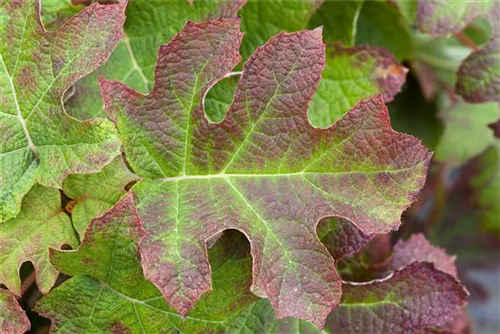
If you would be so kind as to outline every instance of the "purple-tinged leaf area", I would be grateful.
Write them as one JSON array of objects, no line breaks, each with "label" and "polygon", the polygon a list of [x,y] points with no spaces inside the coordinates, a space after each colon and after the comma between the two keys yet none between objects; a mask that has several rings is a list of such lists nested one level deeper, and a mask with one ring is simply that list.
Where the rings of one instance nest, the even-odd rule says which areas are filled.
[{"label": "purple-tinged leaf area", "polygon": [[44,29],[40,21],[39,0],[13,0],[0,3],[0,33],[2,40],[0,47],[0,93],[2,109],[0,115],[0,223],[18,215],[22,198],[35,183],[50,187],[60,187],[63,180],[68,174],[97,172],[121,151],[116,131],[111,122],[99,119],[80,122],[68,116],[64,111],[61,100],[65,91],[80,78],[104,63],[121,38],[126,2],[107,6],[96,4],[90,6],[71,19],[57,31],[49,32]]},{"label": "purple-tinged leaf area", "polygon": [[448,255],[444,249],[433,245],[427,240],[423,234],[415,234],[405,241],[401,240],[395,245],[392,258],[392,267],[395,269],[400,269],[416,262],[428,262],[434,264],[435,268],[454,277],[454,278],[458,280],[457,267],[456,269],[455,261],[456,257]]},{"label": "purple-tinged leaf area", "polygon": [[445,36],[460,32],[468,25],[478,18],[484,18],[489,20],[493,32],[498,26],[498,20],[500,17],[500,4],[496,1],[453,1],[431,0],[418,0],[417,22],[421,30],[435,36]]},{"label": "purple-tinged leaf area", "polygon": [[365,234],[351,222],[347,220],[338,218],[327,218],[320,221],[317,228],[317,233],[320,240],[326,247],[333,258],[337,261],[346,256],[357,252],[367,245],[374,236],[370,236]]},{"label": "purple-tinged leaf area", "polygon": [[18,303],[15,296],[7,290],[3,289],[0,289],[0,333],[11,334],[21,334],[26,332],[30,329],[31,325],[29,320],[24,311]]},{"label": "purple-tinged leaf area", "polygon": [[443,325],[451,321],[464,306],[467,293],[464,289],[452,276],[437,269],[430,263],[414,263],[402,269],[385,279],[364,283],[347,283],[343,285],[343,294],[341,304],[328,318],[327,329],[332,333],[413,333]]},{"label": "purple-tinged leaf area", "polygon": [[48,293],[56,281],[58,272],[49,261],[49,247],[58,248],[66,244],[75,247],[78,243],[69,216],[62,210],[59,190],[46,188],[36,184],[22,200],[21,211],[17,217],[0,225],[0,282],[16,295],[21,296],[21,281],[19,275],[20,267],[24,262],[31,261],[34,267],[37,285],[40,291],[44,294]]},{"label": "purple-tinged leaf area", "polygon": [[202,96],[208,87],[232,69],[239,61],[238,49],[241,39],[237,20],[222,19],[199,24],[189,23],[169,44],[160,48],[154,89],[147,95],[142,95],[117,82],[100,81],[107,111],[118,126],[130,164],[138,174],[147,177],[133,188],[138,197],[138,209],[147,232],[140,249],[145,274],[162,292],[168,302],[182,314],[186,314],[204,292],[211,289],[209,264],[207,260],[206,241],[225,229],[238,229],[250,239],[254,261],[252,291],[259,296],[269,298],[279,317],[292,316],[308,320],[321,328],[327,315],[340,300],[340,282],[331,257],[316,235],[316,225],[323,217],[338,216],[350,220],[365,233],[382,233],[398,227],[400,214],[414,199],[424,182],[430,155],[415,138],[394,132],[390,127],[387,111],[381,96],[362,101],[333,127],[326,129],[313,128],[307,117],[308,104],[320,80],[324,64],[325,49],[319,29],[289,34],[281,33],[257,50],[244,66],[234,100],[224,120],[219,123],[211,123],[204,114]]},{"label": "purple-tinged leaf area", "polygon": [[493,37],[486,46],[468,56],[462,63],[457,73],[457,78],[456,89],[457,93],[463,96],[467,101],[477,103],[491,101],[495,101],[500,103],[500,37]]},{"label": "purple-tinged leaf area", "polygon": [[328,47],[326,53],[326,64],[319,87],[311,102],[308,113],[308,117],[314,126],[325,128],[333,124],[342,117],[361,100],[374,96],[380,93],[383,97],[385,102],[390,102],[400,90],[406,78],[407,69],[403,66],[388,52],[384,49],[372,46],[359,46],[348,48],[335,44]]}]

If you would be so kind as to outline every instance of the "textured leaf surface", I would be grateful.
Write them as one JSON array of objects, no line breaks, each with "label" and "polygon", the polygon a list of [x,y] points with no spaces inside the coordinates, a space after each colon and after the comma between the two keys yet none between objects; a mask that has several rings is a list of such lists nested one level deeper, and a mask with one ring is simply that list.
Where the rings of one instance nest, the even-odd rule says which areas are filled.
[{"label": "textured leaf surface", "polygon": [[357,20],[363,4],[364,0],[340,1],[325,1],[315,12],[311,18],[308,27],[313,28],[323,25],[323,38],[325,42],[336,42],[340,41],[344,46],[353,46],[355,42]]},{"label": "textured leaf surface", "polygon": [[436,268],[437,269],[454,277],[458,280],[457,270],[455,263],[455,256],[448,255],[444,249],[434,246],[427,240],[423,234],[415,234],[405,241],[401,240],[395,245],[392,260],[392,265],[394,269],[400,269],[416,262],[426,262],[433,263]]},{"label": "textured leaf surface", "polygon": [[[500,115],[500,109],[497,103],[489,102],[478,104],[471,104],[462,102],[458,102],[455,106],[443,110],[440,115],[445,127],[442,137],[436,149],[436,159],[448,162],[455,165],[460,165],[466,162],[471,158],[481,153],[489,146],[496,142],[493,132],[487,126],[498,119]],[[471,136],[472,140],[464,140],[464,132]]]},{"label": "textured leaf surface", "polygon": [[67,207],[71,211],[73,224],[79,235],[83,236],[85,230],[92,219],[100,216],[114,205],[125,193],[124,187],[130,182],[138,180],[137,176],[130,172],[123,161],[121,156],[118,156],[99,173],[91,174],[77,174],[71,175],[64,180],[63,185],[63,190],[66,195],[72,199]]},{"label": "textured leaf surface", "polygon": [[75,247],[78,243],[69,216],[62,210],[59,190],[46,188],[36,184],[23,199],[21,212],[16,218],[8,221],[0,226],[0,283],[5,284],[15,295],[21,295],[21,282],[19,276],[19,269],[24,262],[31,261],[35,269],[37,284],[42,293],[48,293],[56,281],[58,272],[49,261],[49,247],[58,248],[65,244]]},{"label": "textured leaf surface", "polygon": [[457,93],[463,96],[467,101],[474,102],[478,102],[495,101],[500,103],[500,36],[492,38],[484,48],[473,53],[466,58],[461,65],[458,71],[456,89]]},{"label": "textured leaf surface", "polygon": [[373,237],[365,234],[361,231],[352,223],[346,220],[338,218],[326,218],[319,222],[317,230],[318,236],[322,242],[327,248],[329,252],[335,260],[339,260],[345,256],[356,252],[363,248]]},{"label": "textured leaf surface", "polygon": [[478,17],[492,18],[493,19],[498,18],[500,14],[500,6],[497,1],[452,1],[430,0],[418,0],[418,7],[417,21],[422,31],[427,32],[436,36],[443,36],[453,34],[459,32]]},{"label": "textured leaf surface", "polygon": [[29,320],[26,315],[24,310],[22,310],[15,297],[15,296],[8,291],[0,288],[0,333],[21,334],[27,332],[30,328],[30,324]]},{"label": "textured leaf surface", "polygon": [[210,268],[207,261],[205,241],[225,229],[234,228],[243,232],[250,238],[254,260],[252,291],[261,297],[269,298],[279,317],[290,316],[307,319],[320,327],[340,296],[340,283],[329,254],[317,238],[316,226],[321,217],[338,216],[351,220],[365,233],[386,232],[398,226],[401,212],[407,207],[423,184],[430,155],[413,137],[393,132],[390,126],[386,109],[380,96],[361,102],[333,128],[318,129],[311,126],[307,118],[308,103],[317,87],[324,64],[324,46],[321,40],[321,30],[303,31],[293,34],[279,34],[256,52],[245,65],[237,88],[235,100],[222,123],[210,123],[204,115],[200,99],[203,89],[232,69],[239,61],[238,49],[241,38],[236,20],[218,20],[200,24],[188,23],[182,32],[168,45],[161,48],[157,67],[155,88],[147,95],[140,94],[117,82],[101,81],[107,112],[116,123],[123,137],[125,152],[134,171],[147,178],[134,186],[138,199],[138,206],[147,234],[141,243],[141,256],[146,277],[158,286],[172,306],[185,315],[202,293],[210,289]]},{"label": "textured leaf surface", "polygon": [[127,18],[124,26],[125,36],[110,57],[109,61],[103,66],[77,83],[74,94],[65,104],[68,111],[71,115],[79,119],[86,119],[97,116],[105,116],[102,99],[99,91],[98,80],[99,76],[104,76],[109,79],[120,80],[136,90],[146,93],[152,88],[154,77],[154,68],[157,57],[158,49],[161,45],[170,41],[174,35],[180,31],[187,20],[198,21],[204,21],[210,18],[235,16],[238,10],[245,4],[245,0],[196,0],[192,1],[184,0],[173,1],[155,0],[130,0],[126,9]]},{"label": "textured leaf surface", "polygon": [[232,326],[227,333],[328,333],[332,334],[343,333],[417,333],[443,325],[452,320],[456,314],[462,310],[466,293],[462,287],[453,277],[434,268],[433,264],[425,263],[416,263],[396,272],[388,278],[365,283],[347,283],[343,285],[343,295],[341,305],[329,315],[325,329],[321,331],[305,322],[297,319],[290,318],[280,319],[276,318],[272,309],[267,301],[262,300],[251,305],[232,318]]},{"label": "textured leaf surface", "polygon": [[331,333],[409,333],[446,324],[461,310],[465,303],[466,292],[463,288],[453,277],[434,268],[433,264],[425,263],[415,263],[395,272],[387,279],[364,284],[343,284],[343,295],[341,306],[329,316],[327,326]]},{"label": "textured leaf surface", "polygon": [[381,48],[366,46],[347,48],[339,46],[334,46],[327,49],[326,65],[322,75],[322,79],[317,91],[312,100],[308,113],[311,123],[318,127],[327,127],[333,124],[344,115],[361,100],[381,93],[385,102],[390,102],[400,90],[406,78],[407,69],[398,63],[393,56]]},{"label": "textured leaf surface", "polygon": [[121,38],[125,4],[104,6],[95,4],[87,8],[56,32],[46,32],[40,22],[38,0],[3,1],[0,5],[0,31],[3,41],[0,45],[0,94],[1,98],[0,127],[0,222],[12,218],[19,212],[21,200],[35,182],[51,187],[59,187],[67,174],[97,172],[119,153],[119,144],[112,122],[97,119],[86,122],[80,122],[67,116],[61,104],[61,96],[76,81],[103,63]]},{"label": "textured leaf surface", "polygon": [[58,333],[93,332],[146,333],[172,332],[193,333],[204,333],[224,330],[227,326],[225,322],[228,317],[256,299],[249,293],[251,262],[243,249],[243,255],[233,255],[239,252],[231,242],[241,244],[242,240],[225,238],[210,250],[211,263],[214,271],[214,291],[204,296],[198,305],[183,319],[173,310],[168,307],[160,292],[148,281],[144,278],[137,256],[137,245],[143,233],[138,215],[133,204],[132,195],[128,195],[104,215],[93,221],[87,230],[81,246],[77,251],[61,251],[51,250],[51,262],[65,274],[75,276],[61,285],[41,300],[37,306],[37,311],[52,320],[52,332]]}]

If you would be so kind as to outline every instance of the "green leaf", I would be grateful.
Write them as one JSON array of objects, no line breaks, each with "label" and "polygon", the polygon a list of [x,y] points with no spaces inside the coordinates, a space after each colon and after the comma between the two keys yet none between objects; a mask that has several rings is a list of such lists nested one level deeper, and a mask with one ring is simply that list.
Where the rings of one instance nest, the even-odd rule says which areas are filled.
[{"label": "green leaf", "polygon": [[240,51],[244,60],[248,59],[258,47],[264,45],[268,39],[282,31],[289,32],[293,32],[307,28],[309,20],[315,11],[321,4],[324,0],[278,0],[272,1],[248,0],[246,5],[242,9],[239,14],[241,18],[241,29],[245,34]]},{"label": "green leaf", "polygon": [[362,7],[358,20],[356,39],[356,45],[368,44],[385,48],[396,57],[399,61],[410,59],[413,50],[411,40],[409,29],[407,25],[406,20],[398,10],[397,8],[385,1],[365,1]]},{"label": "green leaf", "polygon": [[21,295],[21,281],[19,275],[19,271],[22,264],[27,261],[32,261],[35,270],[37,285],[41,292],[45,294],[49,292],[57,278],[58,272],[49,261],[49,247],[58,248],[65,244],[75,247],[78,242],[69,217],[61,208],[60,190],[45,188],[36,184],[23,199],[21,211],[17,217],[5,223],[0,226],[0,283],[5,284],[15,295]]},{"label": "green leaf", "polygon": [[128,195],[100,218],[93,220],[86,232],[81,246],[76,251],[61,251],[51,250],[51,262],[65,274],[74,276],[39,301],[36,307],[36,311],[51,319],[53,333],[82,332],[111,332],[152,333],[165,332],[202,333],[225,330],[225,319],[256,299],[249,294],[248,290],[250,283],[249,276],[251,261],[245,250],[238,256],[235,248],[244,243],[241,237],[233,238],[226,236],[209,251],[214,273],[214,288],[212,292],[204,296],[198,305],[184,319],[174,311],[168,307],[161,294],[152,284],[144,278],[138,258],[137,245],[144,232],[134,206],[132,195]]},{"label": "green leaf", "polygon": [[311,102],[308,112],[309,119],[313,126],[324,128],[330,126],[340,119],[361,100],[381,93],[386,102],[390,102],[399,91],[406,78],[407,69],[398,63],[393,56],[381,48],[366,46],[347,48],[338,45],[329,47],[327,51],[326,64],[319,87]]},{"label": "green leaf", "polygon": [[[441,161],[445,161],[453,165],[461,165],[482,152],[489,146],[496,142],[493,132],[487,128],[488,124],[492,123],[498,119],[500,115],[500,109],[497,103],[491,102],[476,104],[471,104],[460,102],[450,108],[442,110],[440,115],[445,125],[444,133],[436,149],[436,153],[435,158]],[[464,140],[464,132],[465,133],[474,140]]]},{"label": "green leaf", "polygon": [[500,214],[500,142],[497,138],[495,143],[490,147],[479,157],[475,163],[475,173],[471,179],[470,183],[475,195],[471,198],[478,209],[482,227],[486,230],[496,233],[500,232],[500,222],[499,220]]},{"label": "green leaf", "polygon": [[365,233],[382,233],[398,227],[400,214],[414,199],[423,184],[430,154],[412,137],[394,132],[390,127],[387,111],[380,96],[361,102],[333,127],[323,130],[311,126],[307,117],[308,105],[320,80],[324,62],[324,47],[320,29],[289,34],[281,33],[257,50],[245,64],[233,102],[224,120],[219,123],[210,123],[203,112],[202,96],[208,87],[231,71],[240,61],[238,50],[241,39],[237,20],[223,19],[199,24],[189,23],[170,43],[160,48],[154,89],[147,95],[137,93],[121,83],[101,80],[107,113],[116,123],[122,137],[127,158],[134,171],[145,178],[133,187],[138,197],[138,209],[148,234],[141,242],[140,252],[145,274],[162,292],[170,304],[185,315],[204,292],[210,289],[210,269],[206,256],[206,241],[223,230],[234,227],[250,238],[254,263],[252,291],[259,296],[269,298],[279,317],[294,316],[322,326],[327,315],[338,302],[340,295],[340,282],[331,257],[316,237],[316,224],[324,217],[339,216],[350,220]]},{"label": "green leaf", "polygon": [[99,69],[76,84],[73,95],[64,103],[69,113],[79,119],[87,119],[97,116],[104,116],[102,99],[99,90],[98,79],[101,75],[114,80],[120,80],[136,90],[145,93],[152,88],[154,76],[154,67],[156,62],[158,49],[161,45],[170,41],[182,28],[188,20],[197,22],[221,16],[226,17],[235,16],[237,12],[244,4],[245,0],[196,0],[192,1],[184,0],[173,1],[155,0],[130,0],[126,9],[127,18],[124,26],[125,36],[110,57],[109,61]]},{"label": "green leaf", "polygon": [[485,47],[471,54],[463,61],[458,70],[456,88],[457,93],[463,96],[468,101],[477,103],[490,101],[494,101],[500,104],[500,37],[496,37],[491,39]]},{"label": "green leaf", "polygon": [[100,172],[95,174],[76,174],[68,176],[63,183],[63,190],[66,195],[72,199],[69,206],[72,216],[73,225],[80,236],[83,236],[85,230],[92,219],[101,215],[113,206],[125,193],[124,187],[131,182],[139,179],[137,176],[130,172],[123,161],[121,156],[118,156]]},{"label": "green leaf", "polygon": [[107,120],[96,119],[86,122],[80,122],[66,115],[61,102],[62,95],[70,86],[104,62],[122,36],[122,29],[124,4],[106,6],[95,4],[82,11],[59,30],[54,32],[45,31],[40,21],[38,0],[22,0],[18,1],[3,1],[0,5],[0,34],[4,40],[0,45],[0,92],[2,109],[0,115],[0,222],[13,218],[20,210],[21,199],[36,182],[48,187],[60,187],[63,180],[68,174],[97,172],[120,152],[119,144],[113,124]]},{"label": "green leaf", "polygon": [[340,41],[344,46],[353,46],[355,42],[356,30],[358,17],[362,7],[364,0],[357,0],[345,1],[340,0],[336,1],[325,1],[318,10],[314,13],[309,22],[308,28],[315,28],[319,26],[323,26],[323,38],[325,42],[336,42]]},{"label": "green leaf", "polygon": [[8,291],[0,288],[0,333],[24,333],[30,330],[31,324],[24,311],[18,303],[14,295]]}]

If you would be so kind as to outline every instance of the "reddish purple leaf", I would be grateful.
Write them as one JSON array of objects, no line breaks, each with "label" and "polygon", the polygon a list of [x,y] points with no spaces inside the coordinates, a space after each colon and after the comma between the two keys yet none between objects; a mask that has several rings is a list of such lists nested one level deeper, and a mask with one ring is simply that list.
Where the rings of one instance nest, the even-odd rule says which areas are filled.
[{"label": "reddish purple leaf", "polygon": [[0,289],[0,333],[11,334],[21,334],[27,332],[30,328],[31,325],[29,320],[24,311],[18,303],[14,295],[7,290]]},{"label": "reddish purple leaf", "polygon": [[467,294],[461,285],[451,276],[436,269],[431,263],[415,263],[397,271],[386,279],[364,283],[348,283],[343,285],[343,295],[341,306],[328,317],[327,327],[332,333],[415,333],[427,329],[443,325],[454,319],[455,315],[462,310]]},{"label": "reddish purple leaf", "polygon": [[455,263],[455,256],[451,256],[446,254],[445,250],[429,243],[423,234],[414,234],[406,241],[401,240],[395,245],[392,260],[392,265],[394,269],[400,269],[415,262],[429,262],[434,264],[437,269],[449,274],[458,279],[457,271]]}]

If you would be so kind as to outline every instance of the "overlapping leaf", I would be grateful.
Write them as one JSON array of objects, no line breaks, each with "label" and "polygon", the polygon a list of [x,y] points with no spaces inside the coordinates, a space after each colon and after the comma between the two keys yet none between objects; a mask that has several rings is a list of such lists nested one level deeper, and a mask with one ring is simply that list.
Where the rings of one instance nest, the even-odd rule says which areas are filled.
[{"label": "overlapping leaf", "polygon": [[264,300],[254,303],[231,319],[231,326],[227,333],[328,333],[332,334],[341,333],[418,333],[438,327],[446,324],[456,316],[462,310],[466,293],[459,283],[451,276],[435,269],[433,265],[428,263],[415,263],[395,272],[386,279],[364,283],[347,283],[343,285],[343,295],[341,305],[329,315],[325,329],[321,331],[305,322],[300,320],[291,318],[277,319],[270,305]]},{"label": "overlapping leaf", "polygon": [[225,229],[234,228],[244,232],[251,240],[254,263],[252,291],[261,297],[269,298],[279,317],[292,316],[308,320],[320,327],[340,297],[340,283],[330,255],[317,239],[316,224],[325,216],[339,216],[350,220],[365,233],[386,232],[398,226],[400,214],[411,202],[422,185],[430,155],[414,138],[391,131],[386,109],[380,96],[360,103],[332,128],[318,129],[311,126],[307,117],[308,104],[319,82],[324,63],[324,46],[321,40],[321,30],[305,31],[292,34],[279,34],[258,50],[245,65],[232,105],[223,121],[216,124],[209,122],[204,114],[202,99],[204,90],[231,70],[239,61],[238,49],[241,39],[237,20],[224,19],[200,24],[188,23],[181,33],[159,51],[155,85],[149,95],[143,95],[118,82],[101,81],[107,114],[116,122],[123,139],[125,152],[134,171],[145,178],[133,188],[138,197],[138,208],[147,233],[141,244],[141,254],[145,275],[162,291],[168,302],[183,314],[187,313],[202,293],[210,289],[210,269],[206,256],[206,240]]},{"label": "overlapping leaf", "polygon": [[18,303],[14,295],[8,291],[0,288],[0,333],[4,333],[21,334],[27,332],[31,326],[29,320],[26,315],[24,311]]},{"label": "overlapping leaf", "polygon": [[96,3],[80,13],[59,30],[54,32],[46,32],[40,22],[38,0],[3,1],[0,5],[0,33],[2,40],[0,47],[0,98],[0,222],[13,218],[19,211],[22,198],[36,182],[48,187],[60,187],[63,179],[70,173],[86,173],[98,171],[119,153],[119,144],[112,122],[96,119],[86,122],[80,122],[66,115],[61,104],[62,94],[76,81],[103,63],[121,38],[125,4],[103,6]]},{"label": "overlapping leaf", "polygon": [[492,36],[489,42],[481,49],[475,51],[464,60],[458,71],[456,87],[458,93],[468,101],[473,102],[500,101],[500,37],[499,33],[500,25],[500,3],[496,1],[440,1],[436,0],[426,1],[421,0],[418,4],[418,22],[422,30],[436,36],[444,36],[459,33],[469,24],[478,18],[482,18],[489,21]]},{"label": "overlapping leaf", "polygon": [[337,45],[327,48],[326,64],[319,87],[311,102],[308,113],[311,123],[318,127],[326,127],[330,126],[343,116],[362,99],[381,93],[385,102],[390,102],[400,90],[406,78],[407,69],[398,63],[395,58],[382,48],[366,46],[361,46],[350,48],[346,48]]},{"label": "overlapping leaf", "polygon": [[145,93],[152,88],[154,77],[154,69],[158,48],[163,44],[169,42],[172,37],[181,30],[187,20],[202,21],[212,18],[223,17],[234,17],[240,8],[245,4],[245,0],[195,0],[191,1],[185,0],[174,1],[154,0],[129,0],[126,12],[127,16],[124,26],[125,36],[110,57],[109,61],[96,71],[83,79],[74,86],[74,92],[65,104],[68,111],[71,115],[79,119],[86,119],[96,116],[104,116],[102,99],[99,91],[98,80],[99,76],[103,75],[110,79],[122,81],[132,88]]},{"label": "overlapping leaf", "polygon": [[51,250],[51,262],[64,273],[75,276],[54,290],[37,304],[36,310],[52,320],[52,333],[99,332],[138,333],[180,332],[185,333],[203,333],[221,331],[227,328],[226,319],[231,315],[250,303],[255,299],[249,292],[250,258],[232,254],[236,249],[226,237],[210,250],[211,263],[214,270],[214,291],[204,297],[197,306],[184,319],[173,310],[168,307],[161,294],[149,281],[145,280],[137,257],[139,240],[144,233],[131,195],[127,195],[114,207],[98,219],[93,220],[86,232],[81,247],[74,251],[61,251]]},{"label": "overlapping leaf", "polygon": [[83,236],[85,230],[92,219],[100,216],[114,205],[125,193],[125,186],[131,182],[138,180],[137,176],[130,172],[123,161],[121,156],[118,156],[99,173],[91,174],[74,174],[65,179],[63,183],[63,191],[71,199],[67,206],[67,211],[71,211],[73,225],[80,236]]},{"label": "overlapping leaf", "polygon": [[457,75],[457,82],[456,89],[457,93],[461,95],[468,101],[479,103],[479,102],[494,101],[500,104],[500,35],[491,39],[485,47],[473,53],[463,61],[459,69]]},{"label": "overlapping leaf", "polygon": [[[459,101],[453,106],[440,112],[440,116],[445,126],[444,132],[436,149],[436,158],[441,161],[445,161],[452,165],[462,165],[475,156],[481,153],[488,147],[496,142],[493,131],[489,130],[487,126],[499,118],[500,114],[500,109],[497,103],[493,102],[488,102],[477,104],[472,104]],[[464,140],[464,133],[469,135],[475,140]]]},{"label": "overlapping leaf", "polygon": [[19,269],[24,262],[31,261],[35,269],[37,284],[42,293],[48,293],[54,284],[59,272],[52,266],[49,260],[49,247],[59,248],[65,244],[76,247],[78,240],[74,232],[69,216],[62,210],[59,190],[46,188],[36,184],[23,199],[21,211],[16,218],[0,225],[0,283],[4,284],[17,295],[21,295],[21,281],[19,275]]}]

